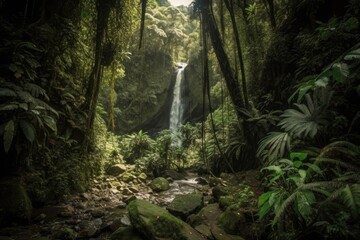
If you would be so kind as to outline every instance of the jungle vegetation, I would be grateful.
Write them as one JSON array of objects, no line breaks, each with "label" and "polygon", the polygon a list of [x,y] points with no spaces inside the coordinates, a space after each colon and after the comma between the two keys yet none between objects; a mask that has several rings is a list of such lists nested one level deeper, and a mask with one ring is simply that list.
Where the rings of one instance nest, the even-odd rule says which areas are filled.
[{"label": "jungle vegetation", "polygon": [[[2,177],[21,179],[33,203],[40,205],[48,201],[61,198],[71,193],[85,190],[90,179],[101,174],[112,164],[124,161],[138,166],[154,176],[160,176],[167,169],[183,169],[189,166],[197,166],[207,173],[217,176],[222,172],[233,172],[254,169],[261,171],[265,190],[258,200],[258,218],[268,225],[271,239],[305,239],[312,234],[327,239],[354,239],[359,236],[360,196],[360,134],[360,1],[354,0],[196,0],[188,7],[172,7],[166,1],[144,0],[140,1],[124,0],[28,0],[20,1],[0,0],[0,171]],[[189,74],[197,77],[202,83],[195,95],[203,104],[203,113],[200,121],[190,121],[182,126],[179,136],[183,143],[181,147],[172,146],[171,132],[164,130],[152,135],[140,129],[165,100],[164,94],[177,62],[188,62]]]}]

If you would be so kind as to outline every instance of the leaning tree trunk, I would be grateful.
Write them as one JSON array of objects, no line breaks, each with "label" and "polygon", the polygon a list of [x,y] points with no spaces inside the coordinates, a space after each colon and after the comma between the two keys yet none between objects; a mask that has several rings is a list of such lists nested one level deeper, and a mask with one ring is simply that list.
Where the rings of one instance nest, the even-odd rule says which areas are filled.
[{"label": "leaning tree trunk", "polygon": [[251,132],[249,125],[250,123],[246,120],[250,117],[241,110],[246,109],[250,106],[246,106],[246,104],[242,96],[240,85],[232,69],[227,55],[220,37],[220,33],[216,24],[213,14],[211,10],[211,0],[202,0],[200,5],[201,9],[201,14],[204,26],[210,36],[214,51],[217,57],[219,65],[224,76],[226,84],[230,97],[235,109],[239,124],[242,126],[244,139],[249,157],[243,160],[240,164],[242,165],[241,169],[250,169],[258,167],[258,161],[255,155],[257,143],[259,139],[254,138],[253,134]]},{"label": "leaning tree trunk", "polygon": [[204,26],[209,34],[220,67],[225,79],[226,85],[228,89],[231,100],[235,107],[236,114],[240,123],[245,116],[240,110],[241,108],[245,108],[245,104],[242,96],[241,91],[240,85],[235,77],[231,68],[230,62],[223,46],[222,41],[220,37],[220,33],[217,26],[213,15],[211,11],[211,1],[203,0],[201,6],[201,12],[202,18],[204,22]]}]

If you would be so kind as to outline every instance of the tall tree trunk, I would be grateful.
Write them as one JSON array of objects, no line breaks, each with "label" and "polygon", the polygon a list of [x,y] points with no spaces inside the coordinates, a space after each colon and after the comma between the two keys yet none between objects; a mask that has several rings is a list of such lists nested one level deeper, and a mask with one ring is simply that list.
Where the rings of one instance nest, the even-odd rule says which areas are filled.
[{"label": "tall tree trunk", "polygon": [[245,116],[240,110],[240,108],[244,108],[245,104],[241,93],[240,86],[237,80],[234,76],[229,60],[224,48],[220,37],[220,33],[217,26],[213,15],[211,11],[211,1],[206,0],[202,0],[201,8],[201,12],[202,18],[204,22],[204,26],[209,34],[211,39],[212,44],[222,72],[224,76],[225,80],[232,102],[234,105],[238,120],[242,120]]},{"label": "tall tree trunk", "polygon": [[270,19],[270,22],[273,29],[276,29],[276,22],[275,13],[274,4],[273,0],[263,0],[263,2],[265,6]]},{"label": "tall tree trunk", "polygon": [[[110,12],[113,6],[114,6],[115,0],[97,0],[96,4],[97,14],[97,23],[95,47],[95,55],[94,66],[91,73],[89,77],[89,83],[86,94],[86,101],[84,107],[88,114],[87,131],[85,132],[91,136],[95,117],[98,97],[102,76],[102,57],[104,38]],[[85,144],[87,141],[85,138]]]},{"label": "tall tree trunk", "polygon": [[234,7],[233,0],[224,0],[227,8],[230,14],[233,30],[235,37],[236,44],[239,61],[241,73],[242,86],[245,105],[247,108],[249,104],[247,92],[247,85],[246,81],[245,68],[244,63],[242,50],[240,40],[240,36],[238,30],[234,12]]}]

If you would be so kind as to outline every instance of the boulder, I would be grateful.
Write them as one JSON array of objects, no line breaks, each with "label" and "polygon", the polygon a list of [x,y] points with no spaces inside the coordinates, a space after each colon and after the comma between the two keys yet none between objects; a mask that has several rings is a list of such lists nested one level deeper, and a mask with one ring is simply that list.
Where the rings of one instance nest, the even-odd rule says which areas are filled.
[{"label": "boulder", "polygon": [[197,179],[196,177],[196,182],[200,185],[206,185],[210,183],[206,180],[206,179],[202,177],[198,177]]},{"label": "boulder", "polygon": [[215,199],[218,201],[221,196],[228,195],[228,193],[224,188],[224,187],[218,185],[216,186],[212,189],[212,193]]},{"label": "boulder", "polygon": [[236,235],[241,233],[242,225],[247,224],[245,223],[246,221],[244,216],[241,212],[235,211],[227,210],[220,215],[220,219],[219,221],[221,226],[225,231],[227,233]]},{"label": "boulder", "polygon": [[0,225],[7,225],[12,222],[21,223],[28,223],[30,220],[32,212],[32,204],[23,186],[19,182],[15,181],[8,180],[0,182]]},{"label": "boulder", "polygon": [[236,198],[235,200],[234,197],[230,195],[225,195],[227,196],[221,196],[219,199],[219,205],[222,210],[225,211],[227,208],[228,207],[236,202]]},{"label": "boulder", "polygon": [[133,200],[128,206],[129,215],[132,225],[149,239],[162,239],[185,240],[205,240],[205,238],[194,229],[186,223],[172,215],[164,209],[158,206],[144,200]]},{"label": "boulder", "polygon": [[211,228],[211,232],[213,236],[216,240],[245,240],[241,236],[228,234],[221,228],[218,226],[214,226]]},{"label": "boulder", "polygon": [[111,234],[110,239],[111,240],[144,240],[143,236],[138,233],[133,227],[119,227],[115,232]]},{"label": "boulder", "polygon": [[162,177],[158,177],[158,178],[153,179],[150,185],[151,189],[156,192],[159,192],[168,190],[170,188],[168,180],[166,180],[166,179]]},{"label": "boulder", "polygon": [[220,216],[222,212],[219,207],[219,205],[215,203],[216,204],[209,204],[200,210],[200,211],[197,215],[202,221],[202,223],[208,226],[211,226],[217,224],[219,216]]},{"label": "boulder", "polygon": [[122,164],[117,164],[110,166],[106,171],[106,172],[108,175],[117,176],[125,172],[126,170],[126,165]]},{"label": "boulder", "polygon": [[127,183],[128,183],[136,178],[135,177],[133,174],[129,172],[125,172],[122,176],[122,180]]},{"label": "boulder", "polygon": [[190,215],[201,209],[203,205],[203,196],[200,194],[185,194],[183,195],[176,195],[173,201],[167,206],[167,210],[172,214],[181,218],[184,220]]},{"label": "boulder", "polygon": [[174,180],[181,180],[185,178],[185,174],[180,173],[172,169],[169,169],[165,171],[164,176],[166,177],[170,177]]},{"label": "boulder", "polygon": [[76,236],[76,232],[72,229],[67,227],[65,228],[64,228],[55,232],[53,235],[54,240],[55,239],[70,240],[75,240],[77,235]]},{"label": "boulder", "polygon": [[214,238],[211,232],[211,227],[210,227],[206,225],[203,224],[196,226],[195,229],[196,230],[203,235],[207,237],[206,238],[210,240],[214,240]]},{"label": "boulder", "polygon": [[78,235],[79,238],[90,238],[95,236],[96,235],[101,232],[101,227],[103,223],[103,221],[99,218],[98,218],[94,220],[84,220],[80,222],[78,226],[79,230]]}]

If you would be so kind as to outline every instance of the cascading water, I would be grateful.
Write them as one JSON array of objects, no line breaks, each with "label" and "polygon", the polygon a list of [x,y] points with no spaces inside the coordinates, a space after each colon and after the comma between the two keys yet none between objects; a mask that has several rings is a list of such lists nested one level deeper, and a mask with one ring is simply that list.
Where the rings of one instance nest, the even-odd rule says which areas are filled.
[{"label": "cascading water", "polygon": [[183,104],[181,96],[182,82],[184,78],[184,70],[186,66],[186,64],[182,63],[181,64],[177,64],[178,68],[177,73],[176,80],[173,92],[173,99],[170,114],[170,124],[169,128],[172,133],[173,137],[173,145],[177,146],[181,146],[181,140],[177,137],[179,128],[182,123],[183,108]]}]

